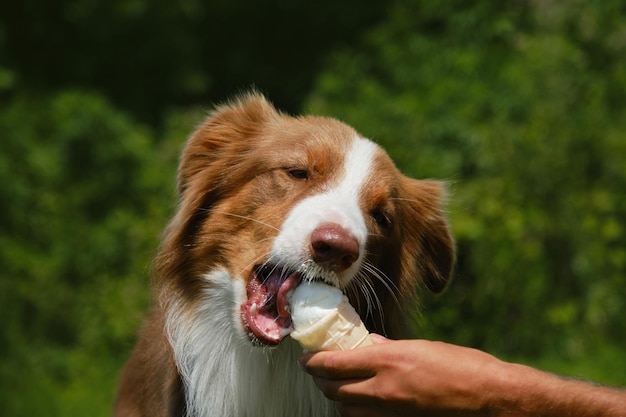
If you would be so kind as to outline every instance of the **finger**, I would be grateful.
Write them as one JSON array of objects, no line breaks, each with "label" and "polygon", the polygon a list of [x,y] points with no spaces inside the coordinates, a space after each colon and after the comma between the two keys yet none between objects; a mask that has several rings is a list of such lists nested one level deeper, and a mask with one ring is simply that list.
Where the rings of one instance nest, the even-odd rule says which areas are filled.
[{"label": "finger", "polygon": [[305,370],[307,372],[314,376],[336,379],[359,378],[369,377],[374,375],[374,368],[372,365],[372,360],[373,354],[370,348],[363,348],[350,351],[326,351],[303,355],[300,359],[300,363]]},{"label": "finger", "polygon": [[370,338],[373,342],[375,344],[379,344],[391,342],[391,340],[379,334],[374,333],[370,333]]},{"label": "finger", "polygon": [[367,393],[371,391],[371,379],[367,378],[341,379],[334,379],[314,377],[314,382],[326,397],[334,401],[355,404],[372,404],[376,399]]},{"label": "finger", "polygon": [[[370,338],[374,344],[380,344],[385,343],[393,341],[379,334],[375,333],[370,333]],[[302,355],[299,362],[302,367],[312,356],[317,355],[322,353],[320,352],[330,352],[328,351],[320,351],[316,352],[309,352]],[[364,349],[362,348],[355,348],[358,349]]]}]

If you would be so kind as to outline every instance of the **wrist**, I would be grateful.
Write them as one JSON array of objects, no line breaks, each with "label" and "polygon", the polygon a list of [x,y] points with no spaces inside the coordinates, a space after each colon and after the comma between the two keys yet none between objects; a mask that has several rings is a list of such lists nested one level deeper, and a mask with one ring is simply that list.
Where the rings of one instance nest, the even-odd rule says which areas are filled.
[{"label": "wrist", "polygon": [[521,365],[498,360],[492,364],[491,373],[487,379],[484,391],[485,396],[483,400],[485,415],[496,417],[503,416],[522,416],[529,415],[526,405],[522,403],[524,397],[532,391],[534,383],[532,382],[534,369]]}]

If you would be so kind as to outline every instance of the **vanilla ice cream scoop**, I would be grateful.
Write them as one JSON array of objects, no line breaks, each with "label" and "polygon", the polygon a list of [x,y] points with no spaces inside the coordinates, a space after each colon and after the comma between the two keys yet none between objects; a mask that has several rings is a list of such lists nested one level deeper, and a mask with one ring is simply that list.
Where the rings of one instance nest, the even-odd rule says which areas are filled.
[{"label": "vanilla ice cream scoop", "polygon": [[290,336],[298,341],[306,351],[333,350],[346,350],[361,346],[372,344],[368,331],[362,322],[358,314],[350,304],[348,300],[338,288],[321,282],[304,282],[297,286],[288,297],[290,304],[291,316],[294,328]]}]

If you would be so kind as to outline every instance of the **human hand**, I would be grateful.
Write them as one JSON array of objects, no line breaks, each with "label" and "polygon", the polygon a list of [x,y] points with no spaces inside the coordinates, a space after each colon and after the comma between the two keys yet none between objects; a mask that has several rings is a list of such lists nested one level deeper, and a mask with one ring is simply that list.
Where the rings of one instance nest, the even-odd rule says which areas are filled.
[{"label": "human hand", "polygon": [[329,351],[306,354],[300,360],[305,370],[313,376],[317,385],[328,398],[335,401],[342,416],[447,416],[474,416],[487,415],[490,387],[488,382],[494,380],[494,373],[501,372],[503,362],[484,352],[440,342],[421,340],[406,340],[392,341],[378,335],[373,335],[374,345],[347,351]]}]

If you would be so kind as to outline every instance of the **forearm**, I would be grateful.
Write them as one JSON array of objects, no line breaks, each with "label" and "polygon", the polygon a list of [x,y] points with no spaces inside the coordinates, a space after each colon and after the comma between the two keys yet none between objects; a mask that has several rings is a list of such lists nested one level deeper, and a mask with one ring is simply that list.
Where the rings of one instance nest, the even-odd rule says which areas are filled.
[{"label": "forearm", "polygon": [[552,417],[621,417],[626,416],[626,391],[591,385],[584,382],[565,379],[522,365],[503,363],[499,381],[488,390],[487,401],[496,416],[529,416]]},{"label": "forearm", "polygon": [[311,374],[324,394],[339,405],[343,416],[406,416],[411,415],[513,417],[626,417],[626,392],[561,378],[526,366],[504,362],[493,356],[475,349],[461,347],[441,342],[412,340],[408,341],[382,341],[375,345],[349,351],[335,352],[321,352],[303,357],[302,365]]}]

